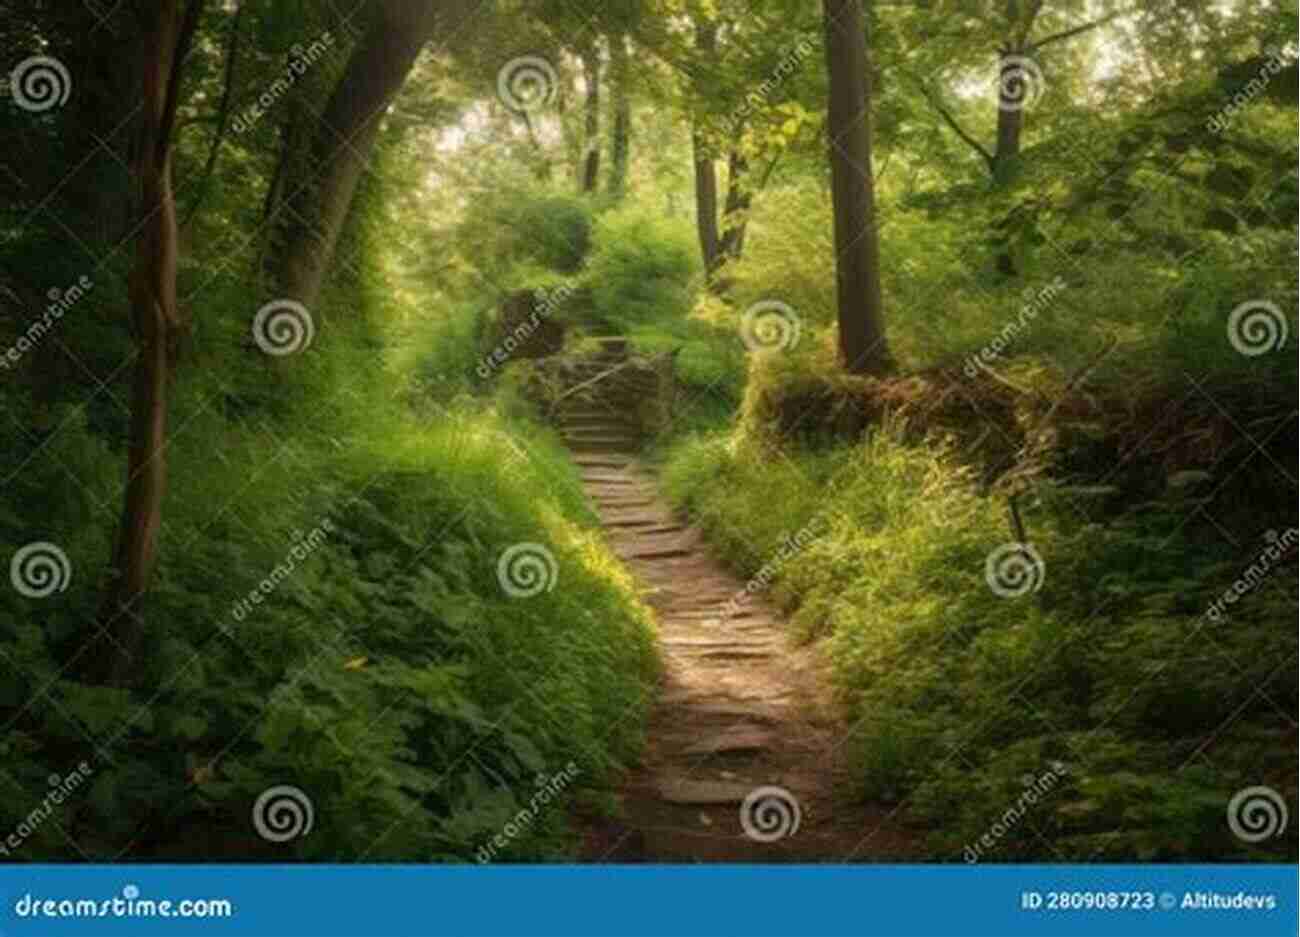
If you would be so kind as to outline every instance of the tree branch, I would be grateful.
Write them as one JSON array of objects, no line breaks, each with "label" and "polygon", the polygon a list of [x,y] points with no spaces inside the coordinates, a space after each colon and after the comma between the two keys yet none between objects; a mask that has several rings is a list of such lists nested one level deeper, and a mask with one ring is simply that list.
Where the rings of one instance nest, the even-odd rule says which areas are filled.
[{"label": "tree branch", "polygon": [[960,125],[953,116],[931,93],[923,81],[908,73],[904,72],[916,85],[926,100],[938,113],[959,138],[977,152],[985,161],[992,172],[995,162],[994,154],[986,148]]},{"label": "tree branch", "polygon": [[1029,44],[1026,51],[1037,51],[1047,44],[1053,42],[1066,39],[1098,27],[1118,17],[1124,11],[1116,11],[1108,15],[1081,25],[1053,34]]}]

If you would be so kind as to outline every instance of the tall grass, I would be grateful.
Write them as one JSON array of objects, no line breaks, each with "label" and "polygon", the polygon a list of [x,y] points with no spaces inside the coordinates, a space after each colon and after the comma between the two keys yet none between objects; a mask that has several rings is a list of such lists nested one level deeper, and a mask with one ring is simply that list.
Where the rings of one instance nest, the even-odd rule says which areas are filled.
[{"label": "tall grass", "polygon": [[[1079,859],[1294,857],[1295,842],[1248,846],[1232,837],[1222,820],[1227,797],[1248,783],[1294,784],[1284,712],[1295,709],[1296,689],[1285,661],[1295,660],[1295,575],[1281,568],[1234,609],[1230,625],[1205,617],[1213,601],[1240,576],[1264,542],[1237,551],[1223,541],[1207,542],[1184,526],[1190,505],[1171,496],[1101,524],[1080,524],[1069,498],[1045,499],[1025,509],[1025,524],[1046,569],[1040,590],[1016,597],[1001,597],[986,582],[986,558],[1014,538],[1002,507],[976,494],[969,476],[939,443],[925,449],[904,445],[896,432],[883,427],[863,443],[815,453],[777,449],[742,436],[696,436],[678,441],[664,468],[668,490],[743,574],[752,574],[779,554],[784,540],[805,527],[819,533],[806,548],[777,566],[772,595],[805,638],[822,637],[847,714],[855,788],[863,796],[897,802],[930,833],[935,850],[955,858],[1013,804],[1023,787],[1022,777],[1062,763],[1067,778],[1029,820],[998,843],[998,858]],[[1207,739],[1215,740],[1211,758],[1196,755]]]}]

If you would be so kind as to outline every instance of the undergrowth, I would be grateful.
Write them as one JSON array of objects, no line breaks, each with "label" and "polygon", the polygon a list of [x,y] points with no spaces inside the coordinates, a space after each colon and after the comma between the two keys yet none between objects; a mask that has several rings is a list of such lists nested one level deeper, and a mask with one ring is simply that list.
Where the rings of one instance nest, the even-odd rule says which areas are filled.
[{"label": "undergrowth", "polygon": [[[853,776],[860,796],[901,803],[906,816],[928,831],[936,853],[954,858],[993,827],[1024,790],[1024,777],[1060,767],[1065,779],[997,843],[993,859],[1294,859],[1296,843],[1277,840],[1250,847],[1233,838],[1223,820],[1226,802],[1238,788],[1269,783],[1293,799],[1295,740],[1286,713],[1295,709],[1294,555],[1218,621],[1210,617],[1211,606],[1270,544],[1263,536],[1236,546],[1189,520],[1197,505],[1172,493],[1100,523],[1082,522],[1067,494],[1024,501],[1022,521],[1044,564],[1040,590],[1002,598],[986,582],[986,559],[1014,537],[1003,505],[976,493],[972,475],[938,439],[925,448],[904,444],[897,427],[885,427],[858,445],[778,452],[767,443],[737,433],[688,436],[673,446],[664,470],[668,490],[743,574],[755,574],[799,530],[813,539],[776,569],[771,595],[805,639],[822,638],[848,718]],[[1274,535],[1292,525],[1279,516]]]}]

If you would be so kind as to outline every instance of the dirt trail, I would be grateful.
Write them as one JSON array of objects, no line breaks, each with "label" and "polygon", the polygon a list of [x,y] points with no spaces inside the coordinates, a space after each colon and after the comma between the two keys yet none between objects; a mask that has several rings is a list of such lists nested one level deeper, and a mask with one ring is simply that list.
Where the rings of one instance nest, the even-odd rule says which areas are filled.
[{"label": "dirt trail", "polygon": [[[617,407],[588,406],[570,411],[561,421],[588,495],[600,514],[612,546],[644,588],[646,600],[656,613],[665,672],[660,695],[649,720],[645,753],[622,790],[623,815],[617,823],[597,824],[589,833],[585,859],[595,862],[896,861],[916,854],[914,837],[901,830],[888,807],[872,808],[843,799],[845,722],[830,700],[815,650],[792,645],[777,612],[757,596],[729,612],[728,605],[746,585],[709,555],[699,533],[676,518],[659,495],[655,479],[634,459],[635,435],[620,423]],[[757,789],[780,788],[754,797],[748,811],[743,805]]]}]

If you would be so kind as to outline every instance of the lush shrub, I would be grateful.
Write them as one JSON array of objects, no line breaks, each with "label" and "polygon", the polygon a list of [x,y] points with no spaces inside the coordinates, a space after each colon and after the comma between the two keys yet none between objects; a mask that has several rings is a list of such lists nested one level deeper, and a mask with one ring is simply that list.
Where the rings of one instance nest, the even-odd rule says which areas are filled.
[{"label": "lush shrub", "polygon": [[[1186,521],[1189,505],[1170,495],[1099,525],[1080,521],[1077,507],[1065,493],[1023,507],[1029,537],[1045,563],[1039,592],[1004,599],[986,584],[985,563],[992,551],[1013,539],[1002,506],[976,495],[970,479],[938,445],[928,450],[901,445],[895,432],[881,430],[862,444],[823,452],[778,451],[746,436],[689,438],[678,443],[665,468],[669,489],[743,573],[752,574],[779,553],[785,539],[809,530],[809,544],[777,567],[772,594],[804,636],[822,636],[852,728],[849,746],[862,795],[904,802],[908,815],[931,830],[934,848],[955,859],[1017,801],[1029,776],[1061,764],[1063,779],[996,848],[992,858],[1294,858],[1295,840],[1246,845],[1232,837],[1222,819],[1227,801],[1240,787],[1267,783],[1294,799],[1294,771],[1285,741],[1297,691],[1286,662],[1294,660],[1296,585],[1293,556],[1217,622],[1206,611],[1267,545],[1262,540],[1238,550]],[[1295,524],[1294,516],[1276,518],[1277,533]]]},{"label": "lush shrub", "polygon": [[[578,197],[505,189],[477,193],[455,232],[456,240],[465,259],[495,280],[504,280],[512,265],[533,264],[552,271],[568,274],[578,273],[590,249],[593,223],[592,208],[588,202]],[[503,288],[529,285],[521,282],[498,283]]]},{"label": "lush shrub", "polygon": [[[79,646],[93,617],[110,516],[87,525],[59,476],[78,470],[85,495],[111,505],[116,473],[85,434],[67,432],[23,474],[25,490],[49,505],[40,535],[66,549],[75,575],[67,592],[40,602],[0,589],[6,719],[16,719],[6,747],[9,779],[0,826],[14,828],[44,796],[47,776],[88,759],[96,767],[89,789],[23,847],[27,857],[69,857],[62,827],[90,854],[110,854],[138,836],[137,853],[169,857],[290,856],[317,858],[468,859],[527,803],[537,777],[576,762],[579,788],[600,787],[636,750],[655,665],[648,616],[619,566],[596,535],[573,469],[550,435],[465,410],[421,430],[389,417],[339,451],[296,438],[282,460],[268,459],[259,434],[224,431],[214,419],[176,445],[157,587],[147,606],[149,657],[140,663],[138,692],[87,686],[60,672],[56,650],[69,637]],[[316,805],[313,833],[291,847],[273,848],[251,834],[249,807],[260,791],[280,782],[301,787]],[[529,599],[504,592],[496,565],[503,550],[521,541],[541,544],[555,559],[556,587]],[[507,856],[559,855],[565,848],[563,806],[513,843]],[[33,535],[30,525],[6,512],[0,515],[6,557]],[[257,604],[240,603],[293,554],[294,570]]]},{"label": "lush shrub", "polygon": [[593,250],[588,262],[584,278],[592,293],[597,322],[620,335],[639,325],[657,324],[685,318],[691,307],[691,286],[700,271],[698,256],[689,225],[638,207],[629,207],[605,213],[597,222]]}]

